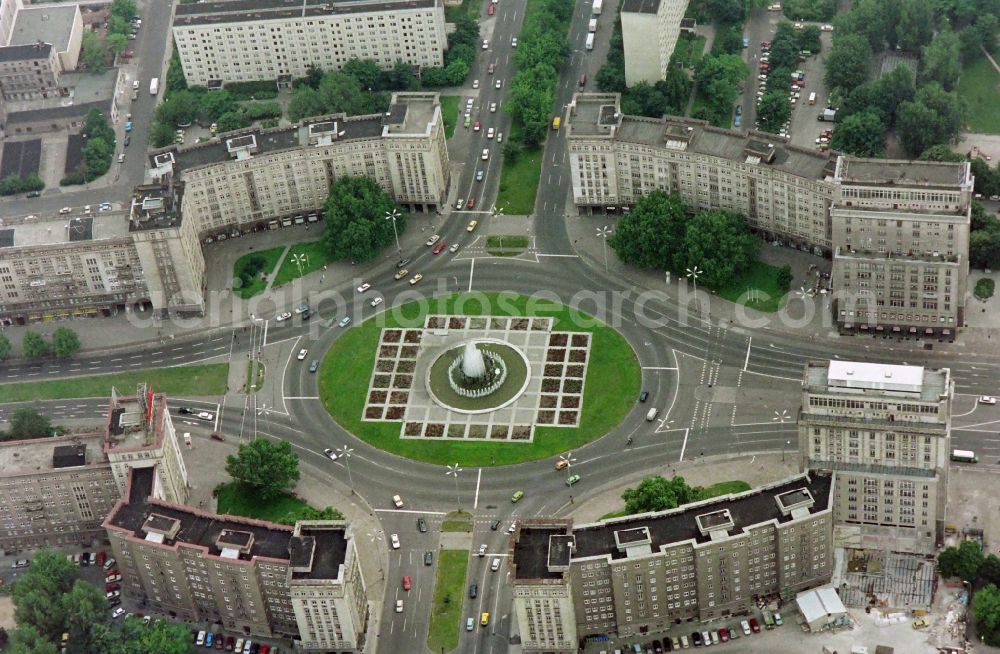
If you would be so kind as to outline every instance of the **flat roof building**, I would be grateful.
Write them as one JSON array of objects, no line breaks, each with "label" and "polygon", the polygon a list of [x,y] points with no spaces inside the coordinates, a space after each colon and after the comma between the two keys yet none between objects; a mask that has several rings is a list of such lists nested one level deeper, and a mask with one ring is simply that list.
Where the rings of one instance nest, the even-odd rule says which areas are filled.
[{"label": "flat roof building", "polygon": [[839,480],[833,502],[837,541],[844,546],[929,554],[943,541],[950,448],[951,403],[955,388],[949,369],[836,360],[808,362],[803,373],[802,400],[799,417],[799,468],[836,471]]},{"label": "flat roof building", "polygon": [[664,79],[681,30],[681,24],[689,0],[623,0],[620,13],[624,52],[626,85],[630,87],[640,82],[645,82],[651,85]]},{"label": "flat roof building", "polygon": [[781,595],[790,601],[793,593],[828,582],[833,563],[831,549],[833,474],[808,473],[745,492],[688,505],[669,511],[636,515],[591,524],[575,525],[571,520],[531,519],[520,521],[511,546],[514,576],[514,607],[525,652],[575,652],[579,639],[597,635],[628,637],[664,629],[683,620],[709,621],[733,616],[750,607],[758,596]]},{"label": "flat roof building", "polygon": [[174,15],[173,36],[188,84],[203,85],[305,76],[309,66],[314,65],[324,70],[338,70],[351,59],[372,59],[384,70],[389,70],[399,61],[418,67],[444,65],[443,52],[448,47],[443,0],[306,0],[295,2],[284,0],[216,0],[218,1],[178,5]]}]

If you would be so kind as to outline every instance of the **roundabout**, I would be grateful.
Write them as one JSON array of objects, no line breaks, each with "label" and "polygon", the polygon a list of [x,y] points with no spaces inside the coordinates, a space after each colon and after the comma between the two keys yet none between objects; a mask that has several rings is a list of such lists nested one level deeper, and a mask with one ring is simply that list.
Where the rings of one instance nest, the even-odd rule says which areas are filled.
[{"label": "roundabout", "polygon": [[[435,464],[457,463],[470,466],[508,465],[550,457],[598,439],[619,424],[633,407],[639,392],[640,374],[637,356],[621,334],[598,320],[558,303],[507,293],[459,294],[393,307],[351,328],[337,338],[325,356],[318,375],[319,395],[324,407],[340,426],[374,447],[408,458]],[[490,392],[474,383],[466,397],[453,388],[463,376],[461,359],[471,343],[483,356],[483,368],[493,363],[488,378],[501,382]],[[613,379],[617,382],[616,393],[602,392],[600,380]]]}]

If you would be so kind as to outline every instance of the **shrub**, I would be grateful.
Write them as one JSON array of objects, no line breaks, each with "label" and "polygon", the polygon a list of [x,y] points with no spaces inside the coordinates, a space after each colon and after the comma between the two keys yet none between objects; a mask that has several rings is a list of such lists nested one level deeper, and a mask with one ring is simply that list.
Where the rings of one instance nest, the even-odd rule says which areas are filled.
[{"label": "shrub", "polygon": [[271,99],[277,97],[278,92],[275,80],[258,80],[260,81],[240,82],[234,82],[225,84],[224,88],[234,100],[242,101],[249,100]]}]

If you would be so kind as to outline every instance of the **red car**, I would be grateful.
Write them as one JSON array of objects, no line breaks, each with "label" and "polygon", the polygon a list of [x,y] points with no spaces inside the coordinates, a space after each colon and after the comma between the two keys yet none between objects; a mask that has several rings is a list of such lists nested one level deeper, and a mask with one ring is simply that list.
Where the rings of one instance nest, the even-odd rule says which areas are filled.
[{"label": "red car", "polygon": [[402,582],[403,589],[407,591],[411,590],[411,577],[409,576],[404,576]]},{"label": "red car", "polygon": [[489,16],[493,16],[495,13],[496,7],[493,3],[488,6],[487,13]]},{"label": "red car", "polygon": [[718,630],[718,634],[721,642],[729,642],[729,632],[728,628],[722,628]]},{"label": "red car", "polygon": [[233,651],[235,644],[235,640],[233,636],[226,637],[226,643],[225,647],[226,651]]},{"label": "red car", "polygon": [[750,618],[749,621],[750,626],[753,633],[760,633],[760,626],[758,622],[757,622],[755,618]]},{"label": "red car", "polygon": [[120,572],[118,568],[113,568],[105,573],[105,575],[106,579],[117,575],[121,573]]},{"label": "red car", "polygon": [[433,249],[433,254],[438,254],[445,249],[446,245],[446,243],[442,241]]},{"label": "red car", "polygon": [[214,648],[217,650],[224,650],[225,646],[225,639],[219,634],[214,640]]},{"label": "red car", "polygon": [[470,198],[466,204],[467,209],[473,209],[475,205],[475,200],[474,198]]},{"label": "red car", "polygon": [[270,650],[270,646],[266,644],[264,644],[261,648],[259,654],[267,654]]},{"label": "red car", "polygon": [[474,131],[480,131],[481,129],[481,125],[480,121],[476,121],[473,123],[473,127]]},{"label": "red car", "polygon": [[112,592],[110,591],[120,590],[120,584],[116,583],[107,583],[106,586],[106,592]]},{"label": "red car", "polygon": [[760,43],[762,48],[769,48],[771,44],[771,42],[766,40],[764,40]]},{"label": "red car", "polygon": [[102,551],[99,551],[97,555],[97,564],[103,566],[104,563],[106,559],[106,552]]}]

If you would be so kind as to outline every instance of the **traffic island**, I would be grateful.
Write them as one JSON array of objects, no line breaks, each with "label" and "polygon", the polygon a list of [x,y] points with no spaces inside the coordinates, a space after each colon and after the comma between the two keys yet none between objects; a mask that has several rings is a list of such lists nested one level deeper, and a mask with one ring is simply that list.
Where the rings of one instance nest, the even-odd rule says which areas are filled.
[{"label": "traffic island", "polygon": [[432,652],[450,652],[458,647],[459,643],[465,593],[466,572],[468,564],[469,552],[465,550],[452,550],[446,549],[439,552],[435,580],[431,617],[428,634],[427,645]]},{"label": "traffic island", "polygon": [[[461,295],[398,307],[354,327],[338,339],[326,356],[319,380],[321,400],[338,423],[373,446],[407,457],[438,464],[495,465],[518,463],[556,455],[600,437],[620,422],[636,402],[641,375],[635,354],[622,336],[602,322],[560,304],[509,294]],[[455,362],[469,342],[482,344],[482,349],[502,359],[507,376],[495,391],[475,397],[458,397],[448,380]],[[595,386],[595,378],[615,385],[615,393],[600,393]]]}]

